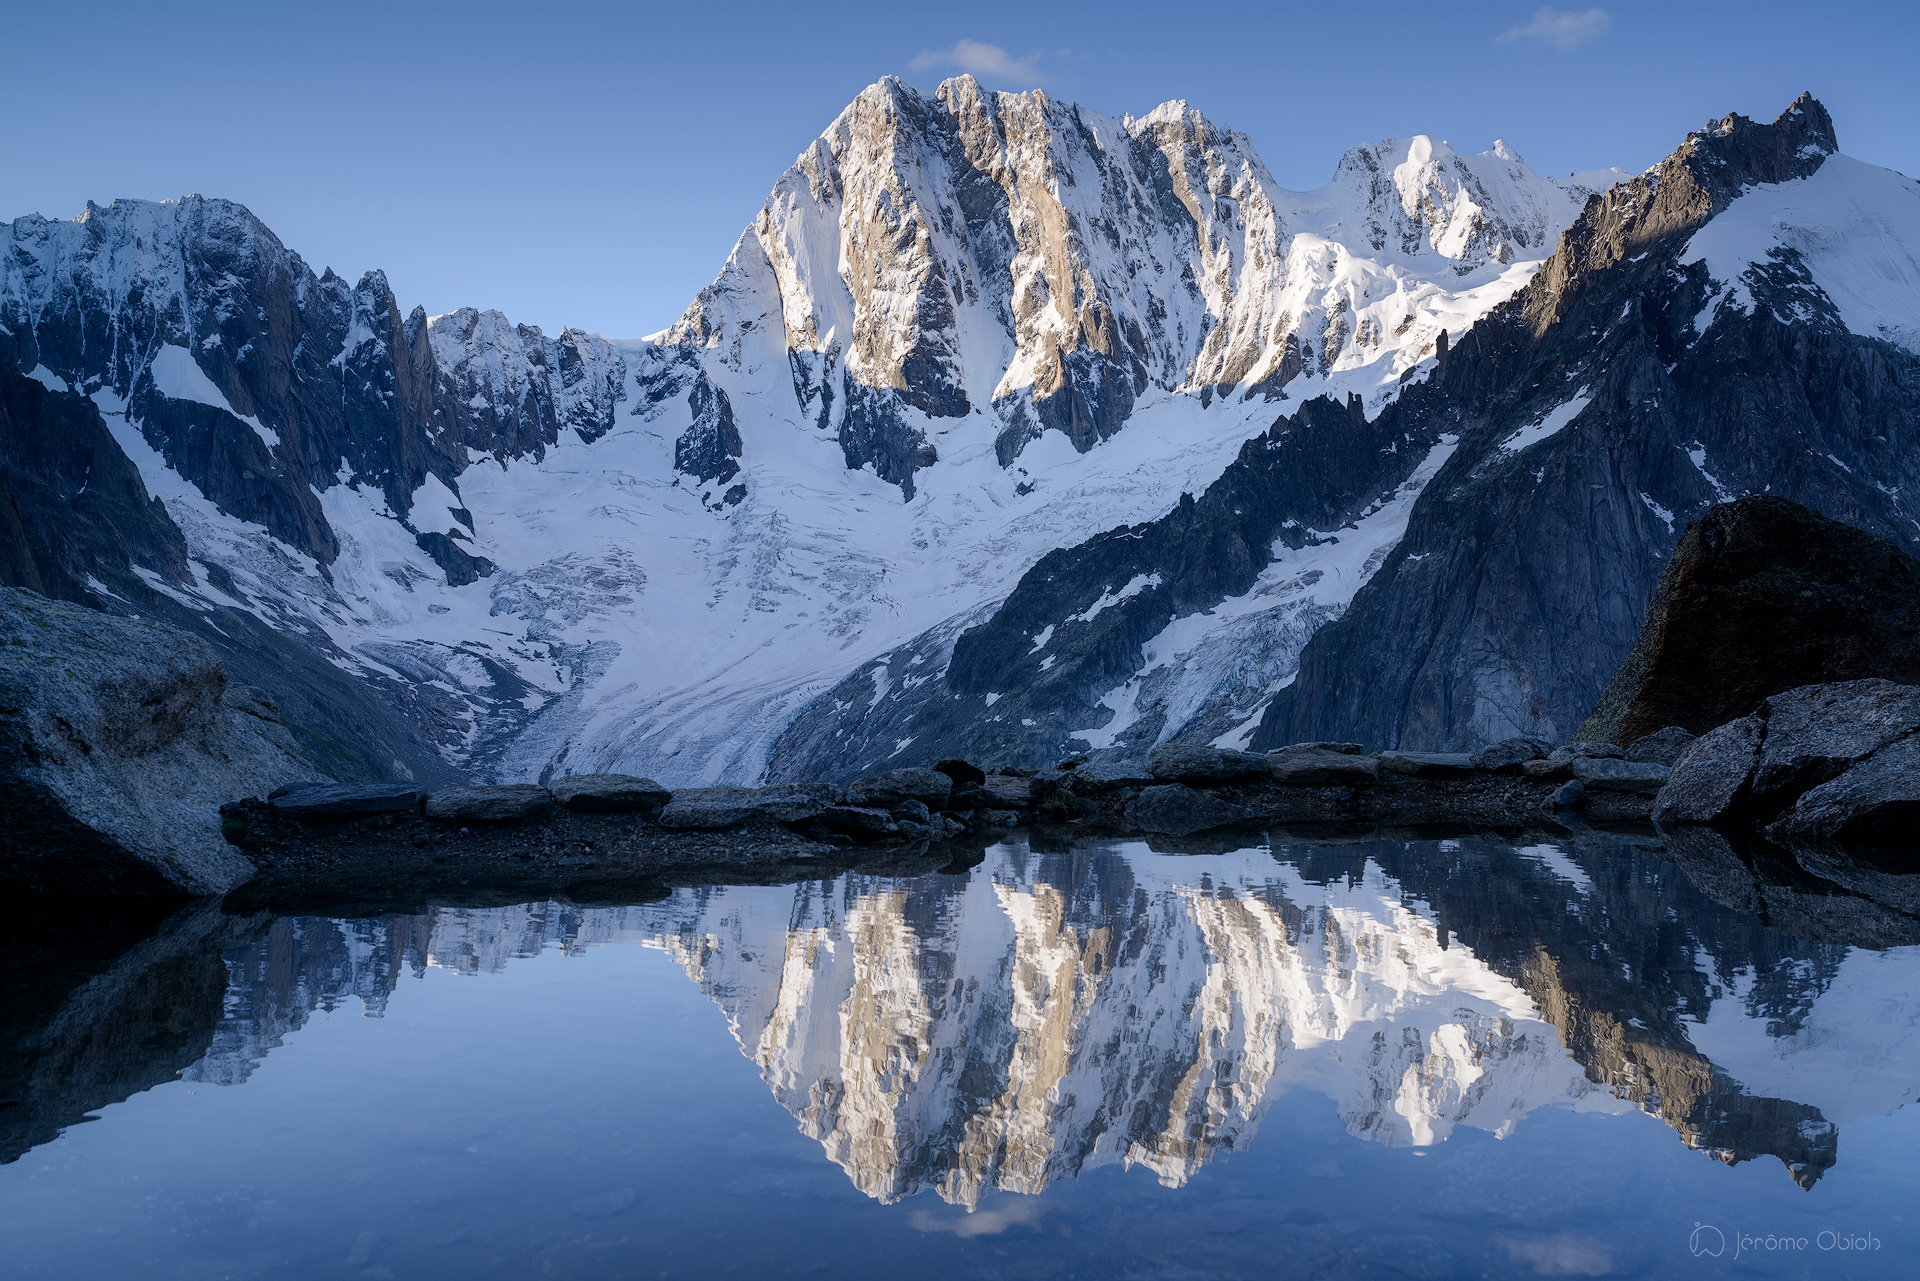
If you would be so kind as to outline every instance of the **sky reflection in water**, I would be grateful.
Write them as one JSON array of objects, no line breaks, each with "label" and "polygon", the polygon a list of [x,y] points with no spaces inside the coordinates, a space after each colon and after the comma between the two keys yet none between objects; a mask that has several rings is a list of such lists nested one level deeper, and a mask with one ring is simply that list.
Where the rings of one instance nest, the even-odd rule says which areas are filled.
[{"label": "sky reflection in water", "polygon": [[657,903],[605,908],[539,904],[348,920],[185,913],[136,941],[14,1040],[0,1152],[19,1159],[0,1169],[0,1275],[78,1277],[1130,1276],[1911,1275],[1916,1264],[1920,1069],[1920,947],[1874,951],[1797,939],[1705,899],[1671,863],[1640,849],[1474,839],[1402,843],[1382,840],[1172,855],[1124,842],[1052,853],[1003,844],[968,874],[679,891]]}]

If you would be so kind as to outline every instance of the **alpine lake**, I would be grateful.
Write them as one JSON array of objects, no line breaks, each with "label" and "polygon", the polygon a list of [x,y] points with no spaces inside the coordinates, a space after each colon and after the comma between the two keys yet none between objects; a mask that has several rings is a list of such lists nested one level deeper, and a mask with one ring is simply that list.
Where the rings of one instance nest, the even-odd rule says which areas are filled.
[{"label": "alpine lake", "polygon": [[0,1071],[0,1275],[9,1278],[1019,1278],[1914,1277],[1920,1260],[1920,952],[1872,901],[1805,874],[1712,895],[1648,834],[1254,833],[1173,847],[1013,836],[921,876],[844,875],[794,884],[663,889],[636,903],[437,906],[375,915],[304,916],[190,907],[163,919],[11,912]]}]

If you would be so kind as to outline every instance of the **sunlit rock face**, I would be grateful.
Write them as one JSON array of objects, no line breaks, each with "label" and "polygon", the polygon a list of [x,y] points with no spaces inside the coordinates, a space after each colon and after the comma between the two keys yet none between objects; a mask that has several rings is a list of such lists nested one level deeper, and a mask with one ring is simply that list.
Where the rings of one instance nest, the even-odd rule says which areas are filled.
[{"label": "sunlit rock face", "polygon": [[1206,856],[1156,854],[1135,843],[1052,854],[1000,845],[970,874],[898,879],[853,875],[790,886],[683,890],[655,904],[605,909],[547,903],[356,920],[274,918],[227,945],[225,1009],[189,1079],[235,1084],[312,1014],[356,996],[370,1016],[407,997],[400,980],[434,966],[482,976],[553,946],[571,955],[616,942],[664,949],[716,1005],[776,1098],[864,1193],[889,1202],[926,1190],[970,1207],[989,1189],[1032,1192],[1102,1165],[1143,1166],[1171,1186],[1253,1141],[1267,1107],[1289,1089],[1325,1095],[1350,1134],[1394,1146],[1430,1146],[1466,1125],[1504,1137],[1540,1106],[1652,1115],[1688,1144],[1729,1163],[1772,1155],[1805,1187],[1837,1163],[1842,1126],[1891,1113],[1920,1097],[1920,947],[1874,951],[1798,940],[1705,898],[1668,859],[1627,846],[1470,840],[1293,844]]}]

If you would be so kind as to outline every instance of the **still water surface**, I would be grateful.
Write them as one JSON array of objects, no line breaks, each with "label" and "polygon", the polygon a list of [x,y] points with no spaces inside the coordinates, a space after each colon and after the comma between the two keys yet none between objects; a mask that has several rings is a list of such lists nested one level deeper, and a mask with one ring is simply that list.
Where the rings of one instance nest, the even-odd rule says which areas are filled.
[{"label": "still water surface", "polygon": [[691,890],[630,907],[530,904],[361,919],[183,914],[130,945],[15,1039],[0,1152],[0,1276],[74,1278],[1079,1277],[1912,1276],[1920,1268],[1920,947],[1871,950],[1800,940],[1707,899],[1657,853],[1626,846],[1477,839],[1263,844],[1222,854],[1161,854],[1127,841],[1051,853],[1008,842],[967,873]]}]

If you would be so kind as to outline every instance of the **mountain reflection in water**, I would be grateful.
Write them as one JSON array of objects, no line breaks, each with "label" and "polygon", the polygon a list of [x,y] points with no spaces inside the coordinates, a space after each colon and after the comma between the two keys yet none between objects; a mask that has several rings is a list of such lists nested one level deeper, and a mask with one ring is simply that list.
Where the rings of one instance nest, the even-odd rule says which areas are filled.
[{"label": "mountain reflection in water", "polygon": [[1797,939],[1705,897],[1672,862],[1630,843],[1475,839],[1284,844],[1206,856],[1166,855],[1131,842],[1044,853],[1019,843],[993,847],[969,874],[893,879],[854,874],[800,885],[683,889],[655,903],[602,909],[545,903],[344,920],[186,912],[80,974],[56,1004],[11,1020],[0,1150],[9,1160],[100,1106],[173,1077],[236,1086],[314,1011],[357,999],[371,1015],[385,1011],[405,975],[433,966],[483,974],[553,946],[570,953],[613,942],[665,949],[716,1006],[778,1101],[866,1195],[890,1202],[924,1189],[971,1207],[990,1189],[1032,1193],[1105,1164],[1143,1165],[1175,1187],[1208,1162],[1255,1142],[1263,1114],[1286,1090],[1327,1095],[1349,1133],[1388,1145],[1434,1145],[1463,1125],[1505,1135],[1543,1105],[1602,1112],[1644,1110],[1728,1163],[1773,1155],[1807,1188],[1838,1160],[1840,1126],[1897,1110],[1920,1091],[1920,948],[1869,949]]}]

